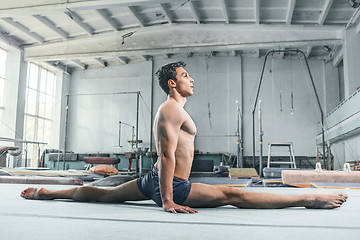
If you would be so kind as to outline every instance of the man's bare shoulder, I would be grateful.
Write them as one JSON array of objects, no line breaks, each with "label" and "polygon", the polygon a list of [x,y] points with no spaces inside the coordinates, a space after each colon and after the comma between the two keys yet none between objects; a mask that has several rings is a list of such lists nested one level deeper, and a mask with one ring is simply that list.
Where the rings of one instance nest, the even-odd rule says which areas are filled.
[{"label": "man's bare shoulder", "polygon": [[166,101],[160,105],[158,112],[160,118],[164,120],[175,120],[180,121],[184,119],[184,110],[182,106],[180,104],[173,100],[168,100]]}]

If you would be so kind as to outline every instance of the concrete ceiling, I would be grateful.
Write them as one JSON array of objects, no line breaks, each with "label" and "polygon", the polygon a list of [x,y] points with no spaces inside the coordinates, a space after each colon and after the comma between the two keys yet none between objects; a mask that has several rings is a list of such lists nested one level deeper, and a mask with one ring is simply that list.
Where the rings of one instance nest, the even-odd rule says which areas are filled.
[{"label": "concrete ceiling", "polygon": [[75,69],[99,68],[163,58],[170,58],[174,55],[190,56],[194,53],[209,56],[244,56],[261,57],[270,49],[300,48],[310,58],[318,58],[333,62],[334,67],[341,61],[345,28],[356,27],[358,33],[360,28],[358,22],[360,10],[351,7],[347,0],[176,0],[20,0],[16,1],[2,1],[0,8],[0,38],[8,43],[24,50],[25,60],[58,68],[70,72]]}]

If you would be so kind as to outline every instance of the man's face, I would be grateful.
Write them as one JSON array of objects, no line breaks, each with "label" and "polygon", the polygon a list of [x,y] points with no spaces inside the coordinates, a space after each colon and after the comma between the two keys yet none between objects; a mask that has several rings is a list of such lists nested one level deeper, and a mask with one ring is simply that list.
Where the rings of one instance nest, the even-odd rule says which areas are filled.
[{"label": "man's face", "polygon": [[178,67],[177,69],[176,67],[176,90],[184,97],[190,96],[193,95],[193,85],[194,81],[189,75],[187,71],[182,67]]}]

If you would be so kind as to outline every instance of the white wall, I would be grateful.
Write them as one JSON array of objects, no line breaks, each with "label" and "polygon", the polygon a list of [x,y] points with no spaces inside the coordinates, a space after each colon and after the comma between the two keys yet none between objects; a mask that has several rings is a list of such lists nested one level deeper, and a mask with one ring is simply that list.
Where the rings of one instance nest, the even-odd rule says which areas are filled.
[{"label": "white wall", "polygon": [[[241,58],[237,57],[219,58],[208,58],[195,56],[191,58],[172,58],[170,61],[185,61],[187,65],[186,69],[194,80],[194,95],[188,98],[185,108],[193,118],[197,127],[197,136],[195,142],[195,149],[204,152],[231,152],[235,151],[236,138],[225,135],[234,135],[236,131],[236,100],[241,101]],[[161,103],[166,99],[166,95],[158,85],[158,81],[154,81],[154,114]],[[155,62],[155,70],[169,62],[169,59]]]},{"label": "white wall", "polygon": [[[10,46],[4,46],[7,51],[6,68],[5,76],[4,93],[3,98],[4,108],[2,111],[2,121],[0,125],[0,136],[4,137],[13,138],[22,138],[22,131],[16,132],[16,122],[18,102],[19,77],[20,69],[20,51]],[[13,145],[12,143],[8,143],[6,144]]]},{"label": "white wall", "polygon": [[[352,95],[360,86],[360,70],[359,65],[360,47],[360,33],[356,31],[359,28],[354,25],[345,31],[345,39],[343,60],[344,76],[344,89],[345,99]],[[341,169],[344,162],[351,161],[358,161],[360,158],[360,153],[359,149],[360,143],[360,136],[359,131],[355,131],[344,138],[336,142],[332,143],[332,151],[334,155],[335,161],[335,169]]]},{"label": "white wall", "polygon": [[[72,76],[70,89],[72,94],[85,93],[104,93],[124,91],[141,91],[150,109],[151,82],[157,69],[167,63],[182,60],[187,63],[187,70],[195,81],[194,88],[194,96],[189,97],[185,108],[193,118],[197,126],[198,133],[195,143],[195,149],[204,152],[229,152],[236,155],[236,139],[234,135],[236,131],[236,100],[242,101],[245,155],[252,155],[252,111],[261,69],[264,59],[259,58],[221,57],[200,57],[196,55],[192,57],[174,58],[154,61],[154,69],[152,73],[151,62],[75,72]],[[299,60],[293,58],[290,72],[290,62],[288,58],[273,60],[273,79],[269,71],[272,64],[267,64],[259,99],[262,99],[264,140],[264,155],[267,155],[267,142],[293,142],[296,155],[315,156],[316,123],[320,120],[320,113],[307,71]],[[69,120],[68,149],[78,152],[101,152],[112,151],[118,140],[118,133],[117,122],[121,121],[131,124],[135,124],[135,96],[91,96],[71,97]],[[332,94],[326,95],[325,92],[336,92],[337,85],[332,85],[337,77],[337,71],[329,69],[321,60],[311,60],[309,63],[321,103],[324,109],[332,107],[333,101],[328,106],[324,103]],[[140,139],[144,140],[143,146],[149,146],[151,125],[149,111],[143,108],[140,119]],[[156,77],[153,84],[153,100],[154,116],[159,105],[166,99],[166,95],[158,85]],[[291,114],[291,89],[294,97],[294,114]],[[281,113],[279,96],[280,88],[282,92],[282,100],[283,110]],[[258,139],[258,123],[256,119],[256,136]],[[121,143],[126,147],[126,143],[124,138]]]},{"label": "white wall", "polygon": [[360,34],[357,32],[356,27],[351,27],[345,31],[345,36],[344,53],[343,57],[344,65],[344,71],[345,93],[345,98],[348,98],[351,94],[355,92],[358,87],[360,87],[360,77],[359,79],[360,73],[359,63],[360,49],[359,47],[360,43]]},{"label": "white wall", "polygon": [[[144,141],[142,145],[148,147],[150,142],[150,128],[151,84],[152,68],[151,61],[138,64],[131,64],[123,66],[81,71],[76,71],[72,76],[70,83],[70,99],[67,149],[80,153],[89,152],[93,153],[100,152],[112,152],[114,146],[118,146],[118,141],[119,121],[135,126],[136,124],[136,94],[115,94],[93,95],[92,94],[101,93],[134,92],[141,91],[140,101],[139,132],[139,139]],[[131,128],[123,125],[121,144],[123,147],[123,151],[129,151],[132,146],[126,141],[131,139]],[[77,96],[77,94],[91,94],[88,95]]]},{"label": "white wall", "polygon": [[[196,55],[192,57],[181,57],[113,67],[80,71],[75,71],[72,76],[57,74],[58,86],[57,104],[59,109],[55,113],[59,120],[55,121],[55,132],[52,146],[64,150],[65,94],[70,93],[69,123],[67,149],[77,152],[112,152],[114,146],[118,146],[118,121],[134,125],[136,124],[136,95],[104,95],[74,96],[80,94],[130,92],[140,91],[142,95],[140,99],[139,138],[145,142],[139,146],[149,147],[151,139],[151,107],[154,116],[159,105],[166,99],[166,95],[159,86],[154,73],[161,66],[167,63],[182,60],[188,64],[187,70],[195,81],[194,96],[189,97],[185,107],[197,125],[198,133],[195,143],[195,149],[204,152],[228,152],[236,155],[236,99],[242,106],[245,156],[252,156],[252,112],[261,69],[265,58],[217,57],[200,57]],[[267,65],[259,98],[262,102],[264,139],[264,155],[267,155],[267,143],[272,142],[293,142],[296,155],[315,156],[316,123],[320,120],[320,115],[312,87],[303,64],[296,59],[292,59],[284,58],[270,61]],[[27,69],[21,69],[20,52],[9,53],[8,61],[10,61],[7,78],[6,109],[8,116],[4,118],[11,128],[20,130],[23,123],[23,104],[18,102],[24,100],[24,77]],[[321,102],[325,114],[335,106],[339,98],[337,70],[319,60],[310,60],[309,62]],[[124,151],[130,151],[131,145],[126,141],[131,139],[131,129],[123,125],[121,144]],[[2,136],[15,137],[14,132],[2,126]],[[258,123],[256,110],[256,150],[258,156]],[[344,156],[351,156],[350,151],[335,145]],[[291,90],[294,97],[294,114],[291,114]],[[280,111],[280,88],[282,93],[282,111]],[[358,143],[356,137],[351,140],[350,146]],[[274,69],[271,74],[271,64]]]},{"label": "white wall", "polygon": [[332,67],[332,62],[331,62],[324,64],[324,71],[325,75],[324,76],[324,82],[326,90],[325,93],[325,100],[326,104],[324,106],[324,110],[325,114],[328,113],[335,108],[338,104],[340,100],[340,91],[341,91],[338,86],[339,86],[339,77],[340,77],[339,73],[339,69],[337,68]]},{"label": "white wall", "polygon": [[[269,58],[264,72],[263,81],[258,99],[262,101],[261,105],[262,111],[263,129],[264,135],[263,137],[264,155],[267,155],[268,147],[268,143],[289,142],[293,143],[295,155],[306,156],[314,156],[316,147],[314,141],[316,134],[316,128],[315,123],[320,121],[320,113],[316,98],[310,80],[307,69],[303,62],[296,58],[273,59]],[[245,107],[244,112],[245,120],[245,155],[252,155],[252,114],[261,69],[264,59],[252,59],[250,58],[243,61],[244,85],[245,93],[244,91]],[[311,71],[319,97],[322,106],[324,106],[324,84],[323,80],[324,76],[324,69],[322,61],[309,60],[309,64]],[[258,110],[259,104],[258,103],[255,113],[256,156],[259,154],[259,133]],[[284,149],[280,149],[276,155],[289,154]],[[292,105],[291,98],[291,92],[293,92],[293,115],[291,112]]]}]

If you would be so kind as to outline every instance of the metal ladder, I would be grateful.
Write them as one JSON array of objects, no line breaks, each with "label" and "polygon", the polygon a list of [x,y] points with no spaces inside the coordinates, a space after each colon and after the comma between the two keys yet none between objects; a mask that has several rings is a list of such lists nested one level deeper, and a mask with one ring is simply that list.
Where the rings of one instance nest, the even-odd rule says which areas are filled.
[{"label": "metal ladder", "polygon": [[[267,167],[270,168],[270,164],[286,164],[290,165],[290,168],[295,168],[296,170],[296,166],[294,153],[292,144],[291,142],[289,143],[269,143],[268,156]],[[274,147],[288,147],[289,149],[290,157],[290,161],[271,161],[271,148]]]}]

